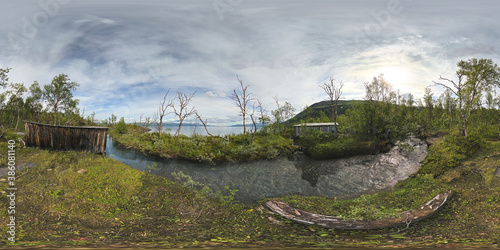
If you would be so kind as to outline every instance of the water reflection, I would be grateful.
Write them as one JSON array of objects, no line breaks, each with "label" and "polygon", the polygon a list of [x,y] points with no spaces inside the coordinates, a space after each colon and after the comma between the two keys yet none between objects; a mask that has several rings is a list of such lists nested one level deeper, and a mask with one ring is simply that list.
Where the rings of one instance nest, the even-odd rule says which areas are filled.
[{"label": "water reflection", "polygon": [[[165,159],[155,156],[147,156],[135,150],[127,149],[108,138],[107,149],[107,155],[136,169],[143,171],[149,171],[153,174],[170,178],[172,173],[181,171],[187,175],[191,176],[193,180],[208,186],[215,191],[224,191],[226,186],[239,191],[233,197],[242,203],[249,204],[265,198],[285,196],[291,194],[297,194],[335,197],[359,194],[368,191],[382,189],[395,184],[395,180],[407,178],[410,173],[399,170],[399,163],[393,166],[373,163],[381,156],[361,156],[335,160],[313,160],[301,155],[297,155],[269,160],[261,160],[233,163],[224,163],[213,166],[193,161]],[[155,162],[159,168],[149,169]]]}]

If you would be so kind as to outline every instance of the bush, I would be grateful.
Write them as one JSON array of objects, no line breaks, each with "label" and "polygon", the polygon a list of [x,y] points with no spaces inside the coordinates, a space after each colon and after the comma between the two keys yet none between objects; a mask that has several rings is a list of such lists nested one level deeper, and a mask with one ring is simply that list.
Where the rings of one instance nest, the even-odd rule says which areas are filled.
[{"label": "bush", "polygon": [[315,159],[324,159],[345,157],[363,154],[371,154],[376,150],[375,143],[368,141],[360,141],[355,138],[351,137],[342,137],[344,138],[339,138],[333,141],[328,142],[324,143],[320,143],[313,146],[307,151],[310,156]]},{"label": "bush", "polygon": [[336,139],[338,137],[335,133],[329,132],[323,132],[315,129],[303,127],[301,129],[301,133],[297,141],[298,144],[307,149],[311,148],[316,145],[320,143],[324,143],[329,142]]},{"label": "bush", "polygon": [[423,174],[430,174],[437,176],[444,174],[448,170],[457,167],[460,163],[462,161],[473,155],[479,148],[481,144],[481,138],[476,134],[472,133],[467,137],[461,136],[457,134],[454,134],[445,138],[438,143],[434,145],[429,149],[429,153],[420,171]]},{"label": "bush", "polygon": [[125,122],[123,116],[118,123],[117,123],[115,127],[115,131],[119,134],[126,134],[128,131],[127,126]]}]

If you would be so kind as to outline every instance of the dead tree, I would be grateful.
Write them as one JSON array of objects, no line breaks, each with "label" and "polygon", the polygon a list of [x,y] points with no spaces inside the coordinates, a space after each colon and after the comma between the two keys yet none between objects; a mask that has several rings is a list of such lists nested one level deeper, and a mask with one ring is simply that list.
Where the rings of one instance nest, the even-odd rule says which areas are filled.
[{"label": "dead tree", "polygon": [[[164,101],[160,102],[160,105],[158,109],[158,132],[161,137],[163,122],[163,118],[167,115],[169,114],[168,109],[169,108],[173,107],[173,100],[168,100],[168,103],[167,101],[167,97],[170,91],[170,89],[169,89],[164,96],[163,100]],[[142,120],[142,115],[141,118]]]},{"label": "dead tree", "polygon": [[252,133],[252,141],[253,139],[254,138],[257,131],[257,126],[256,121],[254,117],[255,111],[255,103],[252,107],[252,113],[249,114],[249,115],[251,119],[253,128],[252,128],[250,132]]},{"label": "dead tree", "polygon": [[206,120],[203,120],[200,115],[199,115],[197,111],[194,112],[194,113],[197,118],[202,124],[204,127],[206,132],[209,136],[213,136],[209,131],[206,125],[207,124]]},{"label": "dead tree", "polygon": [[243,122],[244,134],[246,134],[246,117],[248,113],[247,107],[248,103],[253,99],[249,96],[252,94],[247,92],[248,85],[244,85],[242,79],[241,81],[237,75],[237,80],[239,81],[241,89],[241,93],[240,91],[239,95],[235,88],[232,94],[229,98],[235,101],[236,105],[240,110],[240,114],[242,117]]},{"label": "dead tree", "polygon": [[[202,118],[195,109],[194,113],[199,121],[201,122],[204,127],[204,128],[206,132],[209,136],[214,136],[214,135],[210,133],[207,127],[207,121],[202,119]],[[219,135],[218,137],[219,137],[227,142],[229,142],[229,138],[228,136],[224,137],[223,137]]]},{"label": "dead tree", "polygon": [[195,92],[189,95],[182,93],[179,91],[177,91],[177,99],[179,103],[179,107],[177,108],[173,105],[172,105],[175,114],[179,120],[179,125],[175,136],[179,136],[182,125],[185,119],[195,113],[195,106],[190,109],[188,109],[188,107],[189,103],[194,96]]},{"label": "dead tree", "polygon": [[263,107],[262,102],[258,99],[256,99],[257,107],[260,115],[259,118],[260,123],[261,121],[262,127],[265,127],[266,123],[269,124],[270,122],[270,117],[266,114],[266,110]]},{"label": "dead tree", "polygon": [[323,85],[319,85],[325,92],[328,96],[331,103],[331,109],[333,121],[335,123],[337,123],[338,99],[339,100],[343,92],[342,91],[343,84],[341,80],[340,85],[337,89],[334,78],[330,78],[330,82],[328,83],[323,83]]}]

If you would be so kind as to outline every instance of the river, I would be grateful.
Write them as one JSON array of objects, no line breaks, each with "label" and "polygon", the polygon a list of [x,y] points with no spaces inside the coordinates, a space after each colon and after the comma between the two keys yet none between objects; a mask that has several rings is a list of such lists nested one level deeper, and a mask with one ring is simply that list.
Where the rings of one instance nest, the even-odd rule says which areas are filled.
[{"label": "river", "polygon": [[[376,155],[369,155],[329,160],[313,160],[301,154],[274,159],[258,160],[246,162],[232,162],[222,163],[215,166],[202,163],[184,160],[167,159],[155,156],[145,155],[135,150],[125,148],[108,137],[107,146],[107,155],[136,169],[172,179],[172,173],[182,172],[187,175],[191,176],[193,180],[203,184],[215,191],[221,190],[225,191],[226,186],[238,190],[234,196],[235,200],[245,204],[249,204],[265,198],[297,194],[315,196],[342,197],[377,191],[394,186],[398,180],[403,180],[418,170],[427,153],[427,145],[418,139],[412,138],[404,142],[411,147],[394,147],[387,153]],[[149,167],[156,163],[157,168],[153,170]]]}]

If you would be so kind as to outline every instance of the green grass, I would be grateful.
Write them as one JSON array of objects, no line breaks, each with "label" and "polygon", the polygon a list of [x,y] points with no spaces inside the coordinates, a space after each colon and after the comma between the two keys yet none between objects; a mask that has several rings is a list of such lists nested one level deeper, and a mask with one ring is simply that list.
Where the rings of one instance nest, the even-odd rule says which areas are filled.
[{"label": "green grass", "polygon": [[[16,183],[18,187],[16,214],[18,246],[104,246],[119,244],[127,246],[190,247],[354,247],[366,246],[407,247],[428,247],[433,246],[462,247],[473,246],[498,247],[500,236],[500,178],[492,176],[500,163],[500,141],[483,142],[479,150],[438,176],[421,172],[406,180],[398,183],[394,189],[371,195],[363,195],[358,198],[289,196],[282,199],[297,207],[318,213],[342,216],[347,219],[358,218],[372,219],[415,208],[438,193],[448,189],[454,190],[455,194],[442,210],[432,217],[405,227],[358,231],[328,229],[317,226],[299,224],[269,213],[261,201],[250,206],[231,203],[228,197],[221,199],[205,197],[199,191],[144,172],[138,171],[116,161],[88,153],[72,152],[54,152],[36,149],[16,149],[16,157],[18,164],[35,163],[34,167],[18,172]],[[0,142],[0,165],[6,167],[5,156],[6,142]],[[5,194],[0,199],[0,213],[5,215],[8,202]],[[6,230],[0,230],[1,244],[6,244]],[[0,225],[7,225],[7,216],[1,216]],[[7,188],[5,181],[0,181],[0,191]],[[429,157],[436,157],[436,150]]]}]

